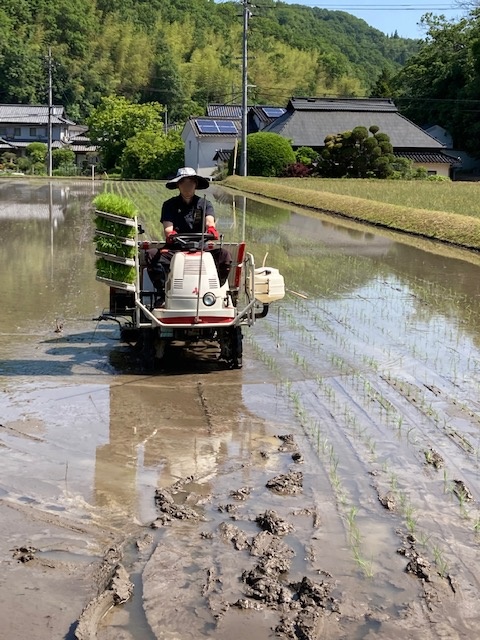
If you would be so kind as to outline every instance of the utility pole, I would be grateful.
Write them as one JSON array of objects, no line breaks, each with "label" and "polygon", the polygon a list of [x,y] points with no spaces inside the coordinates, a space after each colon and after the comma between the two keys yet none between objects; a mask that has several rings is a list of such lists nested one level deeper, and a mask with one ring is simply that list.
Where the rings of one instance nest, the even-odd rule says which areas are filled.
[{"label": "utility pole", "polygon": [[52,178],[52,112],[53,108],[52,101],[52,65],[51,46],[48,49],[48,126],[48,149],[47,153],[48,163],[48,176]]},{"label": "utility pole", "polygon": [[243,42],[242,65],[242,120],[241,143],[240,175],[247,176],[247,122],[248,100],[248,53],[247,44],[248,22],[250,16],[249,5],[249,0],[242,0],[243,6]]}]

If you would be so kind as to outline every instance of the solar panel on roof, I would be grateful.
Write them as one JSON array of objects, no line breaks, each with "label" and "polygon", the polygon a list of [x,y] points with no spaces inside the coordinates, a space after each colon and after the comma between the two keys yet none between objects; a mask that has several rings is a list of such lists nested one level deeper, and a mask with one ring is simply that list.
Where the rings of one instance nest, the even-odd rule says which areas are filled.
[{"label": "solar panel on roof", "polygon": [[270,118],[275,118],[279,117],[284,114],[286,110],[284,108],[276,107],[264,107],[262,108],[266,116]]},{"label": "solar panel on roof", "polygon": [[234,122],[231,120],[218,120],[196,119],[195,122],[199,132],[205,134],[210,133],[226,133],[235,134],[237,133],[237,129]]},{"label": "solar panel on roof", "polygon": [[216,121],[218,128],[219,132],[224,133],[236,133],[237,131],[236,127],[233,121]]},{"label": "solar panel on roof", "polygon": [[195,121],[198,129],[201,133],[215,133],[217,132],[217,128],[214,120],[202,120],[198,119]]}]

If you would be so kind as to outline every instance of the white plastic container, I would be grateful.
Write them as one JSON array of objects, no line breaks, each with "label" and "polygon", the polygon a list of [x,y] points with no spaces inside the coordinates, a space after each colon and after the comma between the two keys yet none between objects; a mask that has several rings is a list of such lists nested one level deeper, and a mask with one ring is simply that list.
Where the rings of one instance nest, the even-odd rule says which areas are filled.
[{"label": "white plastic container", "polygon": [[269,304],[275,301],[282,299],[285,295],[284,277],[279,273],[278,269],[267,267],[255,268],[254,294],[255,299],[265,304]]}]

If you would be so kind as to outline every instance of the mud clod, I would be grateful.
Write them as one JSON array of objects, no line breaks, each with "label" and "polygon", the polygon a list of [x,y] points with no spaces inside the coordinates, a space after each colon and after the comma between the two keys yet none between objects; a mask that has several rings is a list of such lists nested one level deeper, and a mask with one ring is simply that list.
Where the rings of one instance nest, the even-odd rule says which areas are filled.
[{"label": "mud clod", "polygon": [[406,572],[415,575],[419,578],[427,582],[431,582],[431,567],[429,561],[421,556],[416,552],[412,549],[412,556],[406,567]]},{"label": "mud clod", "polygon": [[263,531],[254,537],[251,544],[250,551],[251,555],[260,557],[263,556],[274,556],[279,558],[286,557],[291,558],[295,552],[278,537],[266,531]]},{"label": "mud clod", "polygon": [[397,507],[397,504],[395,495],[393,492],[389,492],[383,496],[379,495],[379,500],[383,507],[391,511],[395,511]]},{"label": "mud clod", "polygon": [[35,555],[39,550],[31,546],[23,546],[13,549],[13,558],[17,559],[21,563],[27,563],[34,559]]},{"label": "mud clod", "polygon": [[462,480],[455,479],[453,482],[453,491],[461,501],[467,501],[469,502],[475,500],[472,494],[466,485]]},{"label": "mud clod", "polygon": [[163,515],[152,524],[152,527],[157,528],[168,523],[173,519],[178,519],[182,520],[189,519],[200,519],[199,514],[192,508],[186,505],[176,504],[171,493],[165,489],[158,489],[155,494],[155,502],[156,506]]},{"label": "mud clod", "polygon": [[148,534],[147,534],[141,538],[137,539],[135,543],[138,550],[141,553],[147,550],[151,547],[153,543],[153,539],[152,535]]},{"label": "mud clod", "polygon": [[444,460],[442,456],[436,451],[432,448],[425,450],[424,452],[426,463],[432,466],[437,469],[444,467]]},{"label": "mud clod", "polygon": [[316,583],[305,576],[300,583],[289,585],[293,592],[289,615],[285,615],[274,631],[279,635],[294,640],[316,640],[321,637],[321,628],[322,620],[324,612],[332,612],[339,613],[339,605],[337,601],[331,594],[332,586],[324,582]]},{"label": "mud clod", "polygon": [[230,503],[226,503],[228,504],[220,505],[218,507],[218,511],[222,513],[224,513],[235,514],[238,510],[238,505],[237,505]]},{"label": "mud clod", "polygon": [[299,584],[293,585],[297,592],[297,596],[296,596],[303,608],[313,604],[324,609],[331,608],[334,601],[331,596],[331,585],[323,581],[321,583],[317,583],[305,576]]},{"label": "mud clod", "polygon": [[247,549],[250,545],[248,539],[245,533],[240,529],[234,525],[230,523],[222,523],[220,526],[220,533],[223,540],[233,543],[235,549],[240,550]]},{"label": "mud clod", "polygon": [[247,595],[259,600],[268,605],[280,605],[291,601],[291,592],[275,578],[267,575],[262,574],[261,568],[257,567],[246,573],[241,577],[247,586]]},{"label": "mud clod", "polygon": [[214,537],[212,532],[204,531],[203,530],[200,534],[200,537],[207,540],[212,540],[213,538]]},{"label": "mud clod", "polygon": [[247,499],[250,495],[251,491],[251,487],[243,487],[239,489],[231,491],[230,493],[230,497],[235,500],[243,501]]},{"label": "mud clod", "polygon": [[254,609],[258,610],[262,608],[262,607],[259,603],[245,598],[241,598],[231,605],[233,606],[243,610]]},{"label": "mud clod", "polygon": [[120,604],[129,600],[133,592],[133,585],[130,580],[127,571],[120,563],[115,569],[109,588],[112,593],[114,604]]},{"label": "mud clod", "polygon": [[294,529],[293,525],[283,519],[273,510],[268,510],[257,516],[256,521],[262,529],[276,535],[285,535]]},{"label": "mud clod", "polygon": [[293,495],[301,492],[303,488],[303,476],[302,472],[297,471],[293,471],[288,473],[277,476],[266,482],[266,487],[275,492],[281,494],[289,494]]},{"label": "mud clod", "polygon": [[293,434],[289,434],[285,435],[279,435],[278,437],[282,442],[278,449],[279,451],[284,452],[294,451],[298,451],[298,447],[295,441]]}]

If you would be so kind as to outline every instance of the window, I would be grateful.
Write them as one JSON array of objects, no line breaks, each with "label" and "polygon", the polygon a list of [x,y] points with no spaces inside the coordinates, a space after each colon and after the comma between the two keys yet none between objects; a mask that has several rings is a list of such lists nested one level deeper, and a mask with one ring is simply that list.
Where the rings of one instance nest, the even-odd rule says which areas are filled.
[{"label": "window", "polygon": [[14,130],[14,137],[21,137],[21,128],[19,127],[15,127]]},{"label": "window", "polygon": [[437,175],[437,171],[435,170],[428,170],[427,173],[428,176],[433,175],[431,176]]},{"label": "window", "polygon": [[37,137],[37,129],[35,127],[31,127],[29,131],[30,138],[31,137]]},{"label": "window", "polygon": [[0,136],[6,136],[6,127],[0,127]]}]

